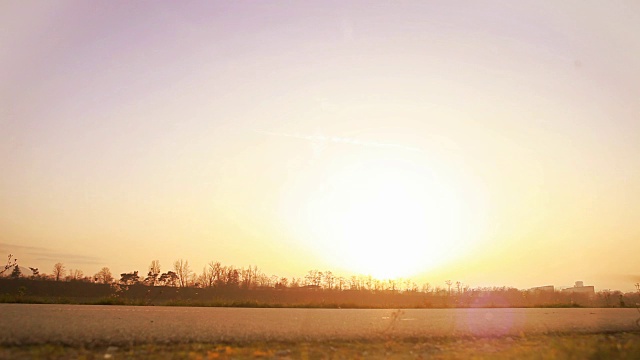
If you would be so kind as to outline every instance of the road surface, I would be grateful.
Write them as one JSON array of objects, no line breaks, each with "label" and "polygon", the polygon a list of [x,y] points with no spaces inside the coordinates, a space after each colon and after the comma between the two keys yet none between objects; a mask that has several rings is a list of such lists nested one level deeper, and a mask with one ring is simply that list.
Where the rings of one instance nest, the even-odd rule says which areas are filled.
[{"label": "road surface", "polygon": [[516,336],[558,332],[577,333],[628,331],[640,331],[636,322],[640,315],[636,309],[410,309],[401,310],[381,309],[276,309],[127,306],[0,304],[0,312],[4,331],[0,332],[0,345],[59,344],[75,346],[128,345],[150,343],[225,342],[245,343],[256,341],[370,340],[388,337],[401,338],[421,338],[451,336]]}]

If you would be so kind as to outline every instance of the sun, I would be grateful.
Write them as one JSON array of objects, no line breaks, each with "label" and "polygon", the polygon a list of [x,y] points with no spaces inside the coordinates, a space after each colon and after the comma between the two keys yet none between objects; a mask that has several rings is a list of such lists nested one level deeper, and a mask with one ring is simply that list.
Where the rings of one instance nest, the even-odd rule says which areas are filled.
[{"label": "sun", "polygon": [[306,206],[306,224],[313,235],[314,249],[335,265],[357,273],[370,275],[381,279],[407,277],[430,269],[451,259],[462,245],[462,217],[463,212],[461,200],[454,187],[429,167],[409,161],[393,159],[384,159],[361,162],[337,171],[327,178],[320,190],[311,195]]}]

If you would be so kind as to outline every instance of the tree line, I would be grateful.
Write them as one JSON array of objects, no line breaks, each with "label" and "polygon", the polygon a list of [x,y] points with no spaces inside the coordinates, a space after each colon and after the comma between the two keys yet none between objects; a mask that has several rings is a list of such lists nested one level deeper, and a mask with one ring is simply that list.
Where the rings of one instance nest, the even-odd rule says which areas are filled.
[{"label": "tree line", "polygon": [[[12,269],[9,278],[16,278],[24,277],[32,279],[58,281],[79,281],[106,284],[135,285],[181,287],[212,288],[221,287],[236,287],[246,289],[269,288],[281,289],[288,288],[304,288],[328,290],[408,291],[437,292],[444,291],[445,288],[433,287],[428,283],[418,284],[410,279],[393,279],[381,280],[371,276],[355,275],[349,277],[339,276],[330,271],[309,270],[304,276],[289,278],[266,274],[253,264],[247,267],[236,267],[232,265],[225,265],[217,261],[212,261],[205,265],[199,274],[194,271],[187,260],[180,259],[175,261],[169,271],[162,272],[159,260],[153,260],[148,267],[146,276],[142,275],[138,270],[119,274],[119,278],[115,277],[109,267],[104,267],[92,276],[86,276],[81,269],[69,269],[61,262],[54,264],[50,274],[40,273],[39,269],[30,267],[31,274],[23,274],[15,259],[9,261],[0,275],[6,271]],[[468,290],[469,286],[456,281],[456,287],[458,291]],[[451,292],[451,285],[447,291]]]},{"label": "tree line", "polygon": [[203,267],[199,274],[194,271],[187,260],[175,260],[170,269],[163,272],[159,260],[152,260],[144,276],[137,271],[121,273],[117,278],[107,266],[91,276],[86,276],[80,269],[69,269],[62,263],[55,263],[50,274],[41,273],[37,268],[29,268],[32,274],[23,274],[15,258],[9,255],[7,263],[0,271],[0,277],[15,279],[27,279],[57,282],[74,282],[106,284],[119,288],[141,287],[173,288],[187,290],[207,289],[207,293],[234,290],[240,291],[263,290],[275,291],[284,290],[303,290],[318,291],[324,294],[335,294],[334,299],[340,298],[337,294],[355,293],[377,296],[395,294],[415,296],[422,306],[469,307],[496,306],[526,306],[582,303],[586,305],[608,307],[625,307],[640,302],[640,284],[635,284],[637,292],[625,294],[619,291],[603,290],[597,292],[594,297],[586,297],[581,294],[571,294],[558,291],[522,290],[510,287],[472,287],[459,281],[446,280],[442,286],[426,283],[418,284],[410,279],[396,279],[380,280],[371,276],[357,275],[346,277],[336,275],[331,271],[309,270],[304,276],[288,278],[265,274],[257,266],[237,267],[212,261]]}]

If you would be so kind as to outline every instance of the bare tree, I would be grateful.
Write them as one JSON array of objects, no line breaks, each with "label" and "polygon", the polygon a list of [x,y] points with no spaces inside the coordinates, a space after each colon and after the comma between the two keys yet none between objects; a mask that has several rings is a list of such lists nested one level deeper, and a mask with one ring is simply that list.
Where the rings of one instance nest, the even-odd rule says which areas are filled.
[{"label": "bare tree", "polygon": [[359,282],[357,276],[353,275],[352,275],[349,280],[349,289],[352,290],[360,290]]},{"label": "bare tree", "polygon": [[108,284],[113,283],[114,279],[110,270],[108,267],[103,267],[99,272],[95,274],[95,281],[99,283]]},{"label": "bare tree", "polygon": [[15,268],[13,267],[17,266],[17,259],[13,258],[13,255],[9,253],[7,263],[8,264],[4,265],[4,268],[0,269],[0,276],[1,276],[10,269]]},{"label": "bare tree", "polygon": [[373,279],[371,275],[369,275],[365,280],[365,285],[367,290],[371,291],[373,286]]},{"label": "bare tree", "polygon": [[174,262],[174,269],[178,279],[177,283],[179,287],[187,287],[193,283],[193,273],[191,269],[187,260],[180,259]]},{"label": "bare tree", "polygon": [[404,279],[404,291],[408,292],[411,291],[412,287],[412,280],[408,278],[406,279]]},{"label": "bare tree", "polygon": [[279,289],[283,288],[287,288],[289,281],[289,279],[285,277],[281,277],[278,281],[276,285],[276,288],[280,288]]},{"label": "bare tree", "polygon": [[66,270],[65,266],[61,263],[55,263],[53,269],[53,276],[56,282],[57,281],[58,281],[65,276]]},{"label": "bare tree", "polygon": [[200,286],[204,288],[213,287],[214,285],[214,280],[211,274],[208,270],[208,266],[204,266],[201,275],[199,275],[197,281],[200,285]]},{"label": "bare tree", "polygon": [[251,264],[247,269],[242,268],[240,271],[242,279],[241,282],[241,286],[248,289],[254,287],[256,282],[256,278],[258,275],[258,270],[257,266],[253,266],[252,268]]},{"label": "bare tree", "polygon": [[161,268],[160,265],[159,260],[153,260],[150,265],[147,277],[144,279],[144,283],[151,286],[155,286],[157,282],[161,272]]},{"label": "bare tree", "polygon": [[149,267],[149,271],[153,273],[158,274],[161,272],[161,268],[159,260],[153,260],[150,265]]},{"label": "bare tree", "polygon": [[431,290],[431,284],[427,282],[422,285],[421,290],[424,293],[429,293]]},{"label": "bare tree", "polygon": [[383,285],[381,281],[379,279],[373,278],[371,282],[372,282],[371,286],[371,290],[375,292],[383,290],[382,289]]},{"label": "bare tree", "polygon": [[323,277],[323,273],[321,271],[315,270],[309,270],[306,276],[305,277],[305,285],[320,286]]},{"label": "bare tree", "polygon": [[327,270],[327,271],[324,272],[324,279],[325,287],[329,290],[333,289],[334,284],[336,279],[332,272]]},{"label": "bare tree", "polygon": [[82,270],[78,269],[70,269],[67,278],[69,281],[82,280],[82,279],[84,276],[84,274]]},{"label": "bare tree", "polygon": [[397,281],[394,279],[388,279],[387,281],[389,285],[389,289],[394,292],[397,290]]},{"label": "bare tree", "polygon": [[258,287],[269,287],[270,280],[268,276],[265,274],[262,273],[257,276],[256,281]]},{"label": "bare tree", "polygon": [[227,286],[234,287],[238,287],[240,282],[240,275],[239,271],[232,266],[227,266],[229,267],[225,267],[225,285]]},{"label": "bare tree", "polygon": [[450,280],[446,280],[445,283],[448,287],[448,294],[450,297],[451,293],[451,289],[452,281]]},{"label": "bare tree", "polygon": [[220,262],[214,262],[212,261],[207,264],[207,266],[203,268],[203,271],[199,278],[199,281],[203,287],[212,287],[221,285],[223,276],[223,267]]}]

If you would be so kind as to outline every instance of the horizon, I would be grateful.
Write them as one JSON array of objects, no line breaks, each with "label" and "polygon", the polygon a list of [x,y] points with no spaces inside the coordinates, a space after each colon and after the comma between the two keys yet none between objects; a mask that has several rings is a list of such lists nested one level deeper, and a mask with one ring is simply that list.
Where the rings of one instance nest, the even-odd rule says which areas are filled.
[{"label": "horizon", "polygon": [[293,3],[130,3],[122,1],[78,2],[9,1],[0,5],[0,50],[0,169],[0,256],[14,255],[20,263],[48,273],[57,262],[92,275],[106,265],[115,274],[145,270],[154,258],[167,268],[177,259],[187,259],[196,273],[211,260],[236,266],[257,265],[266,273],[290,278],[312,269],[434,283],[452,280],[479,286],[507,286],[523,289],[546,285],[563,286],[582,281],[599,289],[633,290],[640,277],[636,259],[640,251],[640,51],[640,4],[628,0],[614,4],[526,1],[515,4],[498,0],[481,3],[363,2]]},{"label": "horizon", "polygon": [[[578,287],[594,287],[596,293],[604,291],[620,291],[624,293],[638,293],[638,281],[632,284],[633,289],[620,289],[608,287],[600,288],[578,279],[570,285],[558,285],[550,283],[528,287],[520,287],[502,284],[469,284],[457,279],[450,279],[433,282],[422,277],[422,281],[409,277],[380,278],[367,274],[352,273],[348,274],[335,273],[328,269],[321,270],[317,269],[309,269],[306,273],[289,276],[282,276],[266,273],[256,264],[241,266],[217,262],[223,267],[229,267],[239,271],[247,269],[256,269],[258,275],[264,275],[270,278],[276,277],[280,280],[285,277],[290,284],[296,278],[299,282],[299,286],[303,286],[307,281],[306,276],[313,272],[324,274],[329,271],[336,280],[340,278],[345,282],[346,289],[350,287],[349,283],[354,276],[359,282],[368,279],[381,283],[393,282],[398,284],[398,290],[407,290],[407,281],[409,281],[419,289],[426,285],[433,289],[443,289],[447,286],[459,285],[464,288],[474,289],[497,288],[514,288],[521,291],[534,290],[551,286],[556,291]],[[20,276],[24,278],[32,278],[34,268],[38,275],[36,279],[51,279],[55,274],[57,265],[62,265],[62,277],[60,281],[83,281],[88,280],[95,281],[104,268],[111,270],[110,266],[104,266],[98,271],[94,273],[84,273],[83,269],[69,267],[65,264],[60,262],[52,265],[52,271],[21,265],[13,254],[9,254],[7,265],[5,266],[8,270],[1,274],[0,278],[11,278],[11,268],[18,266],[21,272]],[[148,276],[152,265],[159,266],[160,271],[157,275],[162,273],[177,272],[174,264],[185,261],[193,281],[188,287],[197,286],[202,275],[209,270],[210,264],[217,263],[213,260],[203,266],[201,270],[188,263],[188,259],[178,259],[166,266],[158,260],[153,260],[147,268],[147,272],[136,269],[122,272],[112,272],[113,283],[119,283],[123,277],[137,272],[140,279],[140,283],[144,283],[143,279]],[[73,272],[81,271],[78,278],[71,278]]]}]

